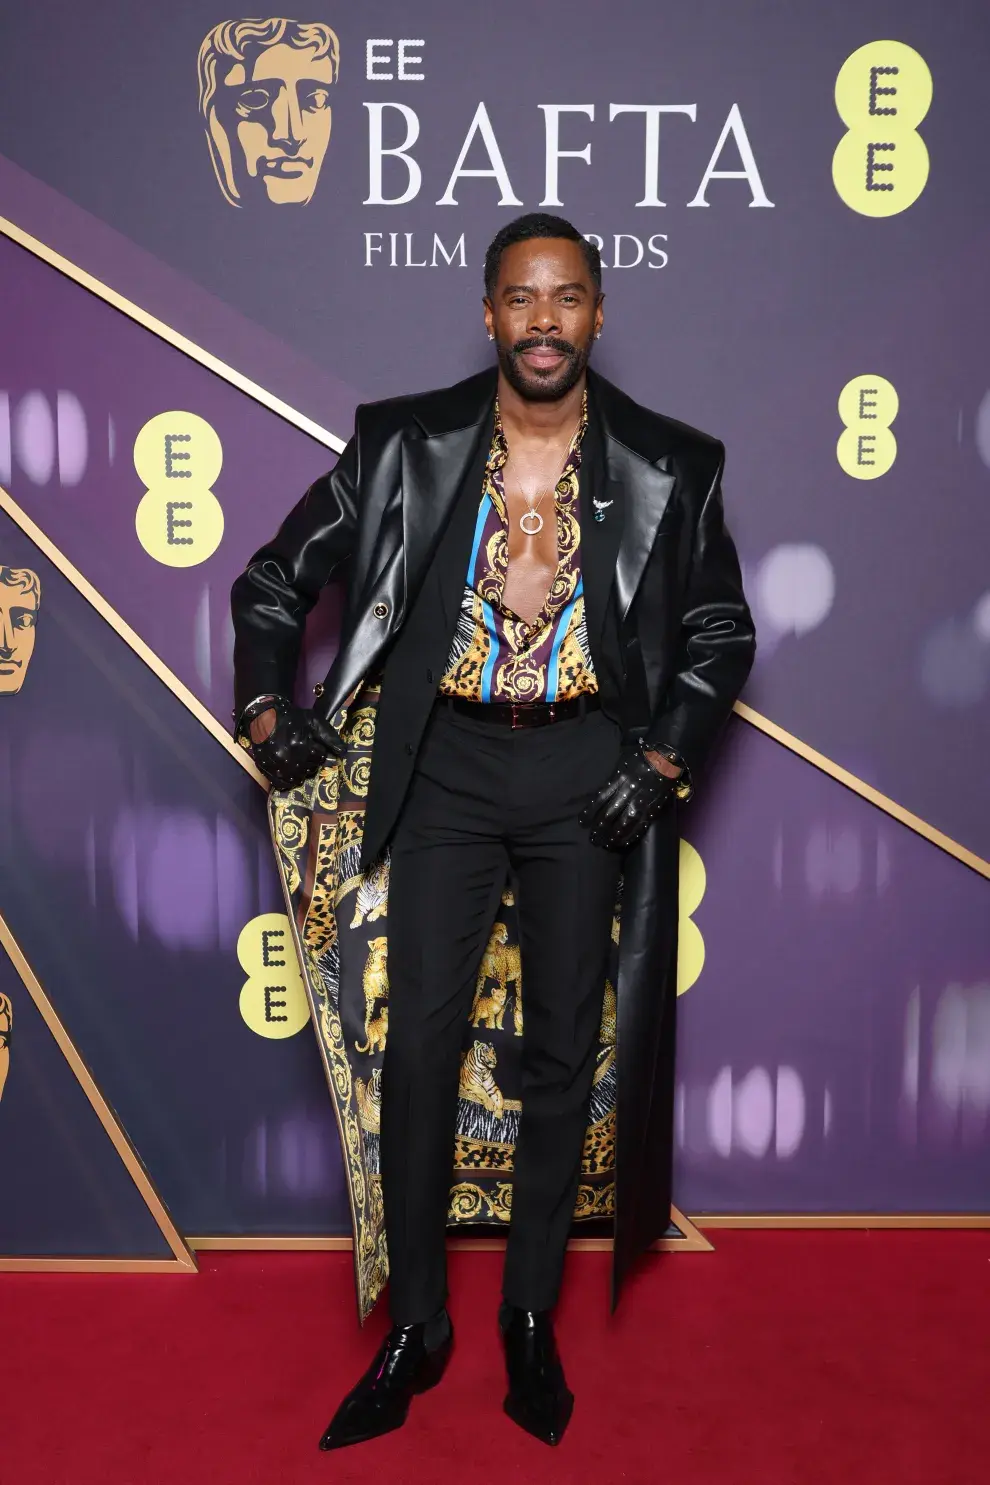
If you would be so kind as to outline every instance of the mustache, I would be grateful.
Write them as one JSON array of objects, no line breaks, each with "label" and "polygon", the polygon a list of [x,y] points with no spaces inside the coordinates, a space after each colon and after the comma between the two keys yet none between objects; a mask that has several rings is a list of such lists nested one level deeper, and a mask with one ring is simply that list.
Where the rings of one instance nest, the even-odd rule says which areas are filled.
[{"label": "mustache", "polygon": [[577,351],[575,346],[563,339],[552,337],[530,337],[514,343],[511,349],[511,354],[516,355],[535,349],[549,349],[566,356],[575,356]]}]

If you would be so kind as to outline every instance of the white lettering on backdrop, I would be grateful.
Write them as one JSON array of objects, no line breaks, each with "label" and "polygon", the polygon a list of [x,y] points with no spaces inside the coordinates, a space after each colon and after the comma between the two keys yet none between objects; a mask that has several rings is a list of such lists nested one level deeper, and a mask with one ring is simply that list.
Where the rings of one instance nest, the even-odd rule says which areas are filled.
[{"label": "white lettering on backdrop", "polygon": [[[424,188],[424,170],[413,150],[422,149],[420,113],[406,103],[388,99],[363,103],[368,115],[368,193],[363,204],[372,207],[400,207],[417,199]],[[597,106],[593,103],[539,103],[536,108],[543,116],[543,197],[530,207],[565,208],[563,182],[576,180],[572,165],[561,171],[561,161],[579,161],[590,169]],[[526,209],[526,204],[515,189],[486,103],[480,100],[469,123],[436,206],[461,208],[465,180],[488,181],[499,207]],[[751,208],[774,208],[765,188],[739,104],[731,104],[694,195],[684,206],[710,208],[709,193],[721,182],[745,182]],[[364,232],[364,265],[394,268],[467,267],[468,259],[467,234],[381,230]],[[608,125],[629,114],[643,116],[643,192],[633,204],[637,209],[669,209],[661,194],[661,115],[679,115],[698,126],[697,103],[609,103]],[[599,246],[605,267],[660,269],[669,263],[669,232],[588,232],[585,236]],[[366,42],[366,77],[370,82],[424,82],[424,39],[373,38]],[[664,156],[684,146],[683,126],[664,126]],[[720,187],[715,201],[732,199],[738,188]],[[579,118],[589,121],[581,130]]]}]

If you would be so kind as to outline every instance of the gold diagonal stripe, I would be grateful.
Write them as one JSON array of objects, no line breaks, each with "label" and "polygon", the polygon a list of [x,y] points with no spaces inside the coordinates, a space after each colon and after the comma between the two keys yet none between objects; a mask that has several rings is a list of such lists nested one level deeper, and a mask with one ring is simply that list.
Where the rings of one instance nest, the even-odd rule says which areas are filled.
[{"label": "gold diagonal stripe", "polygon": [[25,988],[42,1017],[173,1254],[175,1261],[156,1259],[82,1259],[30,1257],[0,1258],[0,1271],[47,1269],[109,1268],[117,1271],[196,1272],[198,1265],[194,1254],[183,1239],[134,1147],[109,1104],[101,1092],[5,920],[0,913],[0,942]]},{"label": "gold diagonal stripe", "polygon": [[985,878],[990,878],[990,862],[954,840],[870,785],[742,702],[737,702],[734,709],[737,715],[835,780]]},{"label": "gold diagonal stripe", "polygon": [[[342,440],[137,305],[8,220],[0,216],[0,231],[53,267],[297,427],[340,453],[346,443]],[[733,710],[745,721],[948,854],[990,880],[990,863],[770,720],[740,701]],[[186,705],[218,737],[212,717],[136,635],[134,649]],[[267,787],[243,750],[230,743],[229,750]],[[29,519],[14,507],[10,512],[22,525]],[[127,639],[128,628],[119,618],[117,632]],[[219,728],[219,739],[227,746],[230,741]],[[108,616],[114,611],[100,598]]]},{"label": "gold diagonal stripe", "polygon": [[0,506],[53,565],[60,571],[118,635],[252,778],[267,789],[268,785],[245,749],[237,745],[209,710],[173,672],[27,515],[8,492],[0,486]]},{"label": "gold diagonal stripe", "polygon": [[296,427],[338,453],[345,447],[345,441],[191,340],[8,220],[0,216],[0,232],[101,299]]}]

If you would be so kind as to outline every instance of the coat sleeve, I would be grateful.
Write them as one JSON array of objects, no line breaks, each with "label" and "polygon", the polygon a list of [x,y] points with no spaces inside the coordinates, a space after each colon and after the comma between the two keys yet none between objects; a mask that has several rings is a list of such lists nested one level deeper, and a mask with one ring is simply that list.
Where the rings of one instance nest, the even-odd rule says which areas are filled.
[{"label": "coat sleeve", "polygon": [[667,745],[681,755],[691,776],[702,767],[750,672],[755,652],[755,629],[744,594],[736,549],[725,524],[721,486],[725,450],[719,444],[716,467],[699,512],[693,538],[689,571],[682,607],[680,635],[675,672],[650,730],[650,741]]},{"label": "coat sleeve", "polygon": [[306,618],[329,579],[342,575],[353,553],[358,523],[360,476],[357,432],[331,472],[316,480],[286,517],[272,541],[257,551],[232,587],[231,606],[234,631],[235,722],[250,701],[266,692],[292,696]]}]

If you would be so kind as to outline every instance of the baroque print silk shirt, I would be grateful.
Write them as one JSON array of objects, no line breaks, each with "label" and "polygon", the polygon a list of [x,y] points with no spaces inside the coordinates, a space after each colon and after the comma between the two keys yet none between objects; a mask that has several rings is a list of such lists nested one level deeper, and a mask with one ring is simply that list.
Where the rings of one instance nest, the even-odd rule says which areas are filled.
[{"label": "baroque print silk shirt", "polygon": [[588,644],[580,557],[579,482],[582,443],[587,424],[587,399],[585,395],[581,421],[554,491],[558,560],[554,577],[536,621],[531,625],[505,605],[502,598],[508,566],[508,518],[503,478],[508,449],[497,403],[493,438],[487,462],[468,571],[457,627],[439,693],[479,702],[554,703],[597,691],[598,685]]}]

